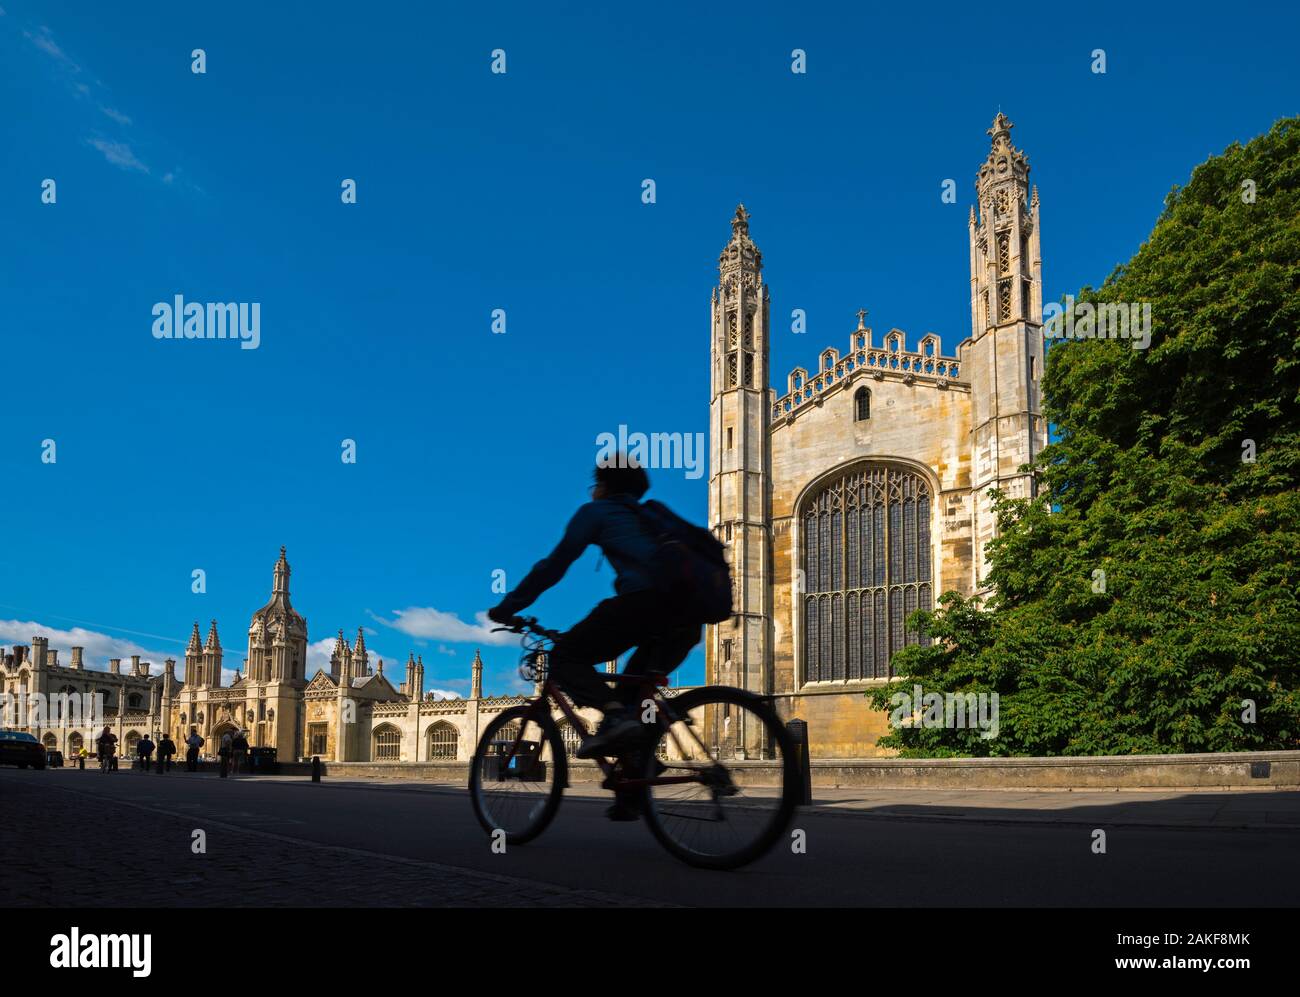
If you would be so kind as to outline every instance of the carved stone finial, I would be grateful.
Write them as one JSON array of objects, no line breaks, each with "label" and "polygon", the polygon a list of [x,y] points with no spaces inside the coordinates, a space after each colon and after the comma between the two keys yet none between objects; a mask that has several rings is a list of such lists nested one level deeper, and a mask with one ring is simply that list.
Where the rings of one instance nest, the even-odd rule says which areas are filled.
[{"label": "carved stone finial", "polygon": [[857,330],[861,330],[865,331],[865,318],[868,313],[868,310],[860,308],[857,312],[858,322]]},{"label": "carved stone finial", "polygon": [[985,133],[992,137],[994,146],[1001,140],[1009,142],[1010,131],[1015,125],[999,110],[996,115],[991,128]]},{"label": "carved stone finial", "polygon": [[733,236],[748,236],[748,224],[750,216],[741,202],[737,207],[732,223]]}]

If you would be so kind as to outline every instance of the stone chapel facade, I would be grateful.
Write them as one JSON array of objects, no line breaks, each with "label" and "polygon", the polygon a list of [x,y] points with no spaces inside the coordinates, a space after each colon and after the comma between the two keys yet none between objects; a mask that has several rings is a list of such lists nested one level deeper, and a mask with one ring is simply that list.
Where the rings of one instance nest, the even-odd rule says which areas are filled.
[{"label": "stone chapel facade", "polygon": [[999,112],[990,130],[991,148],[976,177],[978,207],[969,214],[971,333],[946,354],[939,336],[927,332],[910,351],[903,330],[891,329],[878,341],[862,311],[844,349],[824,347],[812,368],[795,367],[780,388],[770,386],[771,300],[743,204],[735,213],[712,295],[709,522],[732,561],[735,616],[707,630],[706,683],[736,685],[774,698],[783,717],[807,720],[812,758],[863,757],[882,754],[875,741],[887,731],[887,716],[869,709],[863,692],[890,677],[890,658],[900,648],[921,639],[903,623],[915,608],[932,608],[943,591],[983,594],[984,546],[996,533],[990,489],[1015,497],[1033,495],[1033,477],[1021,470],[1048,442],[1038,387],[1043,365],[1041,260],[1038,193],[1028,185],[1028,158],[1010,142],[1011,122]]}]

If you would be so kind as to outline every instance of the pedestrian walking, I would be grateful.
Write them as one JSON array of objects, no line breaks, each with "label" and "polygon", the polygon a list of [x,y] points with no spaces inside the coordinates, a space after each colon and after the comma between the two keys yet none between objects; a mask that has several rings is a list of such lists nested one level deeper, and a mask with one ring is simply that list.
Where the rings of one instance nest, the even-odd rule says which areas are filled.
[{"label": "pedestrian walking", "polygon": [[247,767],[249,744],[243,729],[235,730],[232,740],[231,773],[234,774]]},{"label": "pedestrian walking", "polygon": [[155,744],[146,733],[137,743],[137,753],[142,771],[147,772],[151,771],[152,757],[155,748]]},{"label": "pedestrian walking", "polygon": [[171,769],[172,757],[176,752],[176,746],[168,734],[164,733],[161,738],[158,745],[158,772],[161,774]]},{"label": "pedestrian walking", "polygon": [[206,740],[198,734],[196,726],[191,726],[189,735],[186,740],[187,751],[186,753],[187,771],[196,773],[198,769],[199,753]]},{"label": "pedestrian walking", "polygon": [[219,744],[218,754],[220,759],[220,777],[225,778],[228,776],[233,749],[233,740],[229,730],[222,735]]}]

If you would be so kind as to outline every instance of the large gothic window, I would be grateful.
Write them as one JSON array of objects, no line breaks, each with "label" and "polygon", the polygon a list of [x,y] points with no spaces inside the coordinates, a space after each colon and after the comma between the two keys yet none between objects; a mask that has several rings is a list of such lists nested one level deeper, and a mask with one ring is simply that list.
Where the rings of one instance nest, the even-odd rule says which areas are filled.
[{"label": "large gothic window", "polygon": [[890,466],[857,466],[820,487],[804,501],[801,511],[803,566],[804,575],[803,618],[804,675],[806,681],[850,680],[891,677],[890,659],[905,644],[930,643],[904,626],[904,621],[915,609],[932,609],[930,490],[922,476]]},{"label": "large gothic window", "polygon": [[400,745],[401,735],[399,730],[394,726],[385,724],[377,728],[373,733],[374,748],[372,757],[377,761],[396,761],[400,759]]},{"label": "large gothic window", "polygon": [[427,731],[428,743],[428,758],[435,760],[456,760],[458,752],[458,731],[451,723],[440,721],[431,726]]}]

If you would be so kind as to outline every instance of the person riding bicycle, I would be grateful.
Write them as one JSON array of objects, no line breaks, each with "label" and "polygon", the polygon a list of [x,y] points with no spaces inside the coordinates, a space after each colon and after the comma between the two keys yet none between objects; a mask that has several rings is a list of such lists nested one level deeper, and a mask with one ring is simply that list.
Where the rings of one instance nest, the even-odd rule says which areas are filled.
[{"label": "person riding bicycle", "polygon": [[562,578],[570,565],[593,543],[599,547],[616,572],[614,597],[606,599],[557,640],[548,658],[550,674],[576,704],[604,711],[597,729],[579,745],[577,757],[586,759],[616,754],[634,740],[643,728],[633,701],[637,689],[630,685],[620,694],[604,681],[594,667],[636,647],[623,674],[667,673],[678,667],[702,637],[702,627],[656,585],[652,563],[660,542],[655,524],[676,516],[659,502],[639,502],[650,486],[646,471],[621,454],[609,466],[597,463],[590,501],[579,508],[568,523],[563,538],[549,556],[538,562],[519,585],[486,614],[495,622],[509,625],[516,615]]}]

